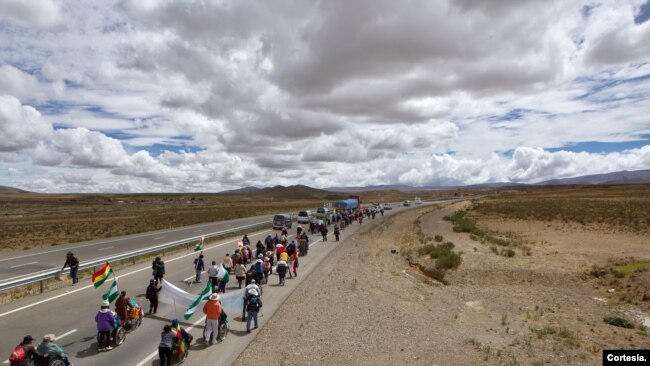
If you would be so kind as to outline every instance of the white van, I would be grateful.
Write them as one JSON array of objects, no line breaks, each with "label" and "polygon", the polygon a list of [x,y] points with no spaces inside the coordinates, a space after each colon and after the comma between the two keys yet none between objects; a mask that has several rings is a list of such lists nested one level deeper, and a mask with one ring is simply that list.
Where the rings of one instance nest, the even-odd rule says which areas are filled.
[{"label": "white van", "polygon": [[273,219],[273,229],[281,230],[283,227],[290,228],[292,227],[292,219],[290,215],[284,214],[276,214]]},{"label": "white van", "polygon": [[412,203],[408,200],[406,200],[403,202],[403,206],[406,207],[410,206],[411,204]]},{"label": "white van", "polygon": [[300,223],[305,224],[309,224],[310,217],[311,215],[311,211],[306,210],[298,212],[297,217],[297,222]]},{"label": "white van", "polygon": [[415,197],[414,204],[416,205],[420,205],[422,202],[420,198],[421,197]]}]

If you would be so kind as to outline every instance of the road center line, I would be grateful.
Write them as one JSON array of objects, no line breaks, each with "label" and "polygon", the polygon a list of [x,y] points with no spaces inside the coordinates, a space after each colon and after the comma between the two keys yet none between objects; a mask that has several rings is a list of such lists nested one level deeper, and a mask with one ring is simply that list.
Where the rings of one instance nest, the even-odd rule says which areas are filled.
[{"label": "road center line", "polygon": [[[81,291],[91,288],[94,288],[94,285],[86,285],[88,286],[81,287],[77,289],[48,298],[17,308],[0,314],[0,318],[23,310],[38,305],[49,302],[56,299]],[[123,275],[117,276],[115,278],[120,278],[129,276],[133,274],[147,270],[151,270],[151,266],[147,265],[148,266],[127,273]],[[202,249],[205,251],[213,249],[227,244],[235,243],[240,239],[234,239],[220,244],[209,247]],[[191,256],[196,255],[195,251],[169,260],[166,262],[171,262],[175,261]],[[261,234],[272,232],[272,230],[261,231],[260,235]]]},{"label": "road center line", "polygon": [[77,331],[77,329],[73,329],[73,330],[67,332],[61,335],[55,337],[57,341],[64,337],[69,335]]},{"label": "road center line", "polygon": [[17,268],[30,265],[36,264],[38,263],[36,260],[35,262],[31,262],[18,265],[12,266],[9,268]]},{"label": "road center line", "polygon": [[115,247],[113,246],[109,246],[111,247],[106,247],[98,249],[98,251],[101,251],[111,249]]},{"label": "road center line", "polygon": [[166,237],[164,236],[160,236],[162,237],[158,237],[154,238],[154,240],[158,240],[163,239]]}]

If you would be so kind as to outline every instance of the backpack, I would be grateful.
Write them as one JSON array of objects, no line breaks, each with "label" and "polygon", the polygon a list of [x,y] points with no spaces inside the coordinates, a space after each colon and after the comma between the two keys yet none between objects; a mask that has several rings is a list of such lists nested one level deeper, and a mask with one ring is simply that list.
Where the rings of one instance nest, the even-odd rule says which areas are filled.
[{"label": "backpack", "polygon": [[293,255],[295,253],[296,247],[294,243],[292,243],[288,245],[286,249],[287,249],[287,253],[290,255]]},{"label": "backpack", "polygon": [[18,364],[22,363],[25,359],[26,357],[26,353],[24,347],[21,345],[17,345],[9,357],[9,361],[12,365],[14,364]]},{"label": "backpack", "polygon": [[259,310],[262,306],[259,296],[252,296],[248,298],[247,308],[250,310],[254,310],[255,311]]}]

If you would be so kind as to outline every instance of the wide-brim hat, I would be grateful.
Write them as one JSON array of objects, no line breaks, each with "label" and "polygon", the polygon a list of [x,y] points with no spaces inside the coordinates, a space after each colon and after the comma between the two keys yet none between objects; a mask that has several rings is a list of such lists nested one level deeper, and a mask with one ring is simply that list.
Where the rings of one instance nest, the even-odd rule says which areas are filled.
[{"label": "wide-brim hat", "polygon": [[248,290],[248,294],[250,294],[254,296],[258,296],[258,294],[257,290],[253,289],[249,289],[251,290]]},{"label": "wide-brim hat", "polygon": [[107,300],[103,300],[101,304],[102,307],[109,307],[110,305],[109,301]]},{"label": "wide-brim hat", "polygon": [[209,300],[213,300],[214,301],[219,300],[219,294],[215,293],[214,293],[210,295]]}]

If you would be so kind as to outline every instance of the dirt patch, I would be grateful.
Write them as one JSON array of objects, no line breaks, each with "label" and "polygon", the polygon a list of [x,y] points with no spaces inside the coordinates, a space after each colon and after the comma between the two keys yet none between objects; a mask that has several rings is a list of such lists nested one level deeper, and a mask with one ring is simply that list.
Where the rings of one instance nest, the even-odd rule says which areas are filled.
[{"label": "dirt patch", "polygon": [[[468,234],[455,233],[443,218],[464,205],[458,204],[418,217],[430,208],[411,210],[393,217],[382,225],[373,222],[360,234],[343,242],[294,292],[236,361],[235,365],[263,364],[306,365],[414,364],[418,365],[549,364],[591,365],[600,363],[601,350],[605,348],[649,348],[650,340],[643,330],[619,328],[603,323],[604,317],[614,315],[631,316],[631,311],[640,311],[632,304],[613,304],[606,290],[584,272],[592,260],[587,251],[582,263],[573,258],[580,251],[548,241],[533,248],[530,256],[517,255],[511,258],[495,255],[487,246],[470,239]],[[405,256],[419,244],[412,231],[413,223],[419,218],[423,233],[432,237],[439,235],[463,252],[461,267],[446,274],[447,286],[428,280],[419,269],[410,266]],[[576,242],[589,247],[588,239]],[[397,248],[400,254],[390,253]]]}]

